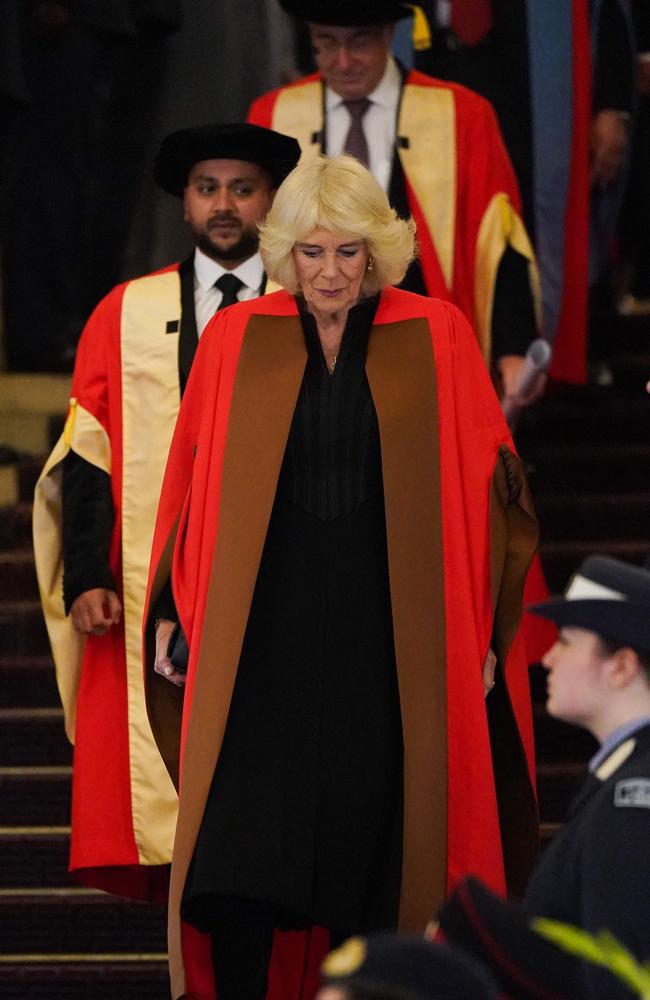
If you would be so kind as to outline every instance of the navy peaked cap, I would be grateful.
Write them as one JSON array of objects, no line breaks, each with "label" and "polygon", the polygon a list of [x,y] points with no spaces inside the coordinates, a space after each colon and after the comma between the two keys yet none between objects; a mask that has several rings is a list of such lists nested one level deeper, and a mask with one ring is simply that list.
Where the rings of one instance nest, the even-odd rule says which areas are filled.
[{"label": "navy peaked cap", "polygon": [[560,627],[579,627],[642,651],[650,651],[650,569],[631,565],[608,556],[594,555],[586,559],[570,581],[563,595],[528,607],[533,614],[552,620]]}]

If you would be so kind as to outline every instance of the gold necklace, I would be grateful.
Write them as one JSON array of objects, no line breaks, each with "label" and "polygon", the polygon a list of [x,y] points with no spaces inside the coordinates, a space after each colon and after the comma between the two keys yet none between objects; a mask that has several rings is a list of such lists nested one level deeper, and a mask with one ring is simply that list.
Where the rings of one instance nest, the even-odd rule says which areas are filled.
[{"label": "gold necklace", "polygon": [[336,366],[337,360],[338,355],[335,354],[332,360],[329,364],[329,370],[330,374],[333,374]]}]

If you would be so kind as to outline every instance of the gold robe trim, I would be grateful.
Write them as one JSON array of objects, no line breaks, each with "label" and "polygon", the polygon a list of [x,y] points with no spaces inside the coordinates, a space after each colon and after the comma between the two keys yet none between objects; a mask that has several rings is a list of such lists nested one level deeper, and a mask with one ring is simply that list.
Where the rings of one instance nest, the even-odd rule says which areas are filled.
[{"label": "gold robe trim", "polygon": [[[404,171],[422,211],[436,251],[447,286],[451,292],[453,283],[456,203],[456,149],[455,108],[453,92],[447,88],[424,86],[407,83],[403,88],[397,133],[409,138],[409,147],[398,151]],[[315,80],[280,91],[274,106],[272,128],[295,137],[301,146],[302,162],[320,156],[321,143],[312,141],[315,133],[323,130],[322,82]]]},{"label": "gold robe trim", "polygon": [[506,248],[510,246],[527,259],[535,306],[537,327],[541,327],[541,292],[538,271],[532,247],[521,218],[504,192],[498,192],[491,200],[482,218],[477,238],[474,277],[475,327],[481,350],[489,365],[491,354],[491,330],[495,288],[499,265]]},{"label": "gold robe trim", "polygon": [[398,149],[404,172],[422,212],[436,252],[447,288],[450,294],[453,287],[456,208],[457,189],[456,130],[455,100],[452,90],[447,88],[424,86],[407,83],[403,88],[397,135],[408,137],[408,147]]},{"label": "gold robe trim", "polygon": [[166,461],[180,404],[178,369],[178,334],[165,333],[168,321],[180,318],[180,285],[178,272],[174,270],[132,281],[124,293],[121,323],[123,456],[122,469],[122,568],[132,811],[133,826],[140,864],[164,864],[170,861],[177,813],[177,796],[155,742],[146,711],[142,657],[142,623],[155,518]]},{"label": "gold robe trim", "polygon": [[109,475],[111,470],[111,445],[105,430],[93,415],[72,398],[64,431],[47,460],[35,487],[33,515],[33,536],[35,560],[40,597],[54,661],[58,688],[64,712],[66,736],[74,744],[76,720],[76,705],[85,641],[73,628],[65,612],[63,596],[62,510],[61,499],[62,463],[70,449]]},{"label": "gold robe trim", "polygon": [[[123,296],[121,320],[123,453],[122,536],[123,613],[126,661],[132,820],[139,862],[151,866],[170,862],[177,811],[177,796],[155,742],[146,712],[142,660],[142,620],[155,515],[168,451],[180,403],[178,372],[178,334],[166,334],[167,321],[180,319],[180,284],[176,270],[131,281]],[[74,743],[77,699],[85,642],[74,630],[63,604],[61,464],[70,450],[110,475],[112,468],[111,442],[105,429],[89,411],[72,398],[64,431],[47,461],[36,486],[34,504],[34,546],[39,587],[61,695],[68,738]]]},{"label": "gold robe trim", "polygon": [[301,148],[301,162],[317,158],[320,154],[322,143],[312,141],[314,134],[323,128],[322,113],[322,83],[318,79],[281,91],[274,105],[272,127],[275,130],[292,136],[298,141]]}]

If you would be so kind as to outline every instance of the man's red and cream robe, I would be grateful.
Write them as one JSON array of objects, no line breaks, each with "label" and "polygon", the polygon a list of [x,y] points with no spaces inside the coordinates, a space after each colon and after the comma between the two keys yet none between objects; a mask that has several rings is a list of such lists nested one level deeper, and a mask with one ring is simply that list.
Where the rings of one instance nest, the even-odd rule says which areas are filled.
[{"label": "man's red and cream robe", "polygon": [[[496,280],[501,259],[508,245],[528,260],[531,284],[539,301],[538,277],[532,249],[520,215],[520,199],[517,182],[491,104],[474,92],[412,70],[405,75],[401,93],[396,132],[396,154],[403,173],[409,209],[417,225],[419,257],[427,294],[454,303],[464,312],[475,331],[487,363],[491,361],[491,324]],[[324,86],[320,74],[314,74],[259,97],[250,107],[247,120],[255,124],[275,129],[298,139],[302,150],[301,163],[322,154],[324,139]]]},{"label": "man's red and cream robe", "polygon": [[[152,736],[144,702],[141,637],[143,609],[155,516],[165,464],[180,403],[179,370],[179,331],[181,327],[181,282],[178,265],[118,286],[97,306],[82,335],[75,365],[68,418],[62,435],[47,461],[35,490],[34,539],[39,586],[65,715],[66,731],[74,747],[70,869],[83,884],[138,898],[165,898],[177,811],[177,795]],[[110,476],[114,514],[109,561],[123,608],[123,621],[103,636],[83,638],[74,631],[63,605],[61,484],[63,460],[70,450]]]}]

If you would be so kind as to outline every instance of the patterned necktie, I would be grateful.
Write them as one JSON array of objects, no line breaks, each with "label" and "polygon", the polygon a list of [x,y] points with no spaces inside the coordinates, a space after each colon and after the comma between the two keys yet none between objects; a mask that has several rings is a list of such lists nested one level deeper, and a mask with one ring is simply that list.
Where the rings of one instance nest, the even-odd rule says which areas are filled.
[{"label": "patterned necktie", "polygon": [[359,160],[364,166],[369,167],[368,145],[363,128],[363,118],[372,102],[366,98],[355,100],[346,100],[342,102],[350,114],[351,120],[348,132],[344,143],[343,152],[352,156]]},{"label": "patterned necktie", "polygon": [[452,0],[451,15],[451,29],[464,44],[470,46],[477,44],[492,29],[492,9],[490,0]]},{"label": "patterned necktie", "polygon": [[222,294],[222,299],[217,311],[232,305],[238,301],[238,292],[244,286],[244,282],[232,274],[224,274],[215,282],[215,286]]}]

